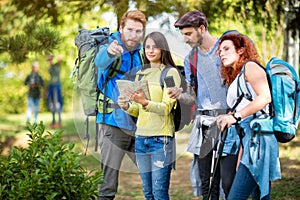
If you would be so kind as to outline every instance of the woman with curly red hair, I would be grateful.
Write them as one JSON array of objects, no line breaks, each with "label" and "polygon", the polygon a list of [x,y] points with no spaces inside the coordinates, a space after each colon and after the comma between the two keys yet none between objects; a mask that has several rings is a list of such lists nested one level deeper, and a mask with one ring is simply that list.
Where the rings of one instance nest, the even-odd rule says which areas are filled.
[{"label": "woman with curly red hair", "polygon": [[223,154],[236,154],[241,141],[242,150],[242,154],[240,162],[228,196],[228,200],[246,200],[251,194],[253,199],[270,199],[271,182],[280,178],[280,168],[278,148],[278,144],[274,134],[259,134],[253,135],[250,126],[250,122],[253,118],[262,115],[261,110],[264,110],[271,100],[271,95],[265,71],[259,64],[259,56],[253,42],[245,35],[238,33],[224,35],[220,40],[219,53],[222,63],[221,70],[221,74],[225,82],[228,86],[227,102],[230,107],[233,107],[241,93],[238,86],[238,76],[241,72],[245,78],[247,87],[252,94],[253,100],[250,101],[245,98],[238,104],[234,112],[219,116],[216,122],[221,131],[228,127],[228,136],[226,139]]}]

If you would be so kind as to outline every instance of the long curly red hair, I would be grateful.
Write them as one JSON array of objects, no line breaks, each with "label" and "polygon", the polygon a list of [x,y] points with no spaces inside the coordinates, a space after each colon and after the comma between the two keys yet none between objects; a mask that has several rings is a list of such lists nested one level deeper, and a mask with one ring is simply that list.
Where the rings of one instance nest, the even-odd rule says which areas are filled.
[{"label": "long curly red hair", "polygon": [[243,66],[246,62],[250,60],[252,61],[259,62],[260,61],[260,57],[253,43],[250,38],[245,35],[239,33],[235,33],[233,34],[229,34],[225,35],[220,38],[219,49],[221,44],[221,43],[226,40],[231,40],[235,46],[235,50],[237,51],[243,48],[243,52],[235,63],[235,69],[230,67],[224,67],[222,63],[221,68],[221,75],[226,85],[230,85],[234,80],[240,72]]}]

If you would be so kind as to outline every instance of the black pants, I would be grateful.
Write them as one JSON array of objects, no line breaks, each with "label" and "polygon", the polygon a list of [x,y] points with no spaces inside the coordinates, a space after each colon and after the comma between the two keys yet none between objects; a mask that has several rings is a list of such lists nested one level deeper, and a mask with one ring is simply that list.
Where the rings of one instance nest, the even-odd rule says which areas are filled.
[{"label": "black pants", "polygon": [[226,199],[227,199],[229,192],[235,176],[236,172],[236,167],[238,158],[238,154],[236,155],[230,155],[223,157],[222,158],[220,161],[221,178],[222,182],[222,187],[225,194]]},{"label": "black pants", "polygon": [[[207,200],[208,198],[209,189],[210,183],[212,163],[213,150],[211,150],[211,152],[206,156],[202,158],[200,158],[197,156],[194,158],[197,159],[197,160],[199,168],[199,172],[201,181],[201,185],[203,200]],[[219,200],[220,188],[220,165],[218,165],[216,169],[215,177],[213,182],[212,183],[212,187],[211,200]]]}]

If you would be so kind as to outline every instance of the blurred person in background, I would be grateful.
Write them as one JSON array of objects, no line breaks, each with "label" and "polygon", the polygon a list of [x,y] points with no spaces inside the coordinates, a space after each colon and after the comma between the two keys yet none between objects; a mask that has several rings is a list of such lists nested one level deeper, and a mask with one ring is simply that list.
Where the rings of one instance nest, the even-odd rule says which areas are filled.
[{"label": "blurred person in background", "polygon": [[24,84],[28,86],[29,87],[28,94],[28,105],[26,115],[26,121],[29,122],[30,122],[32,113],[33,110],[34,114],[34,123],[37,123],[37,119],[39,111],[40,99],[41,93],[41,89],[44,85],[44,81],[40,74],[39,73],[39,65],[37,61],[33,61],[35,62],[32,62],[32,70],[30,74],[26,77]]},{"label": "blurred person in background", "polygon": [[[63,107],[63,101],[61,87],[60,75],[62,58],[58,58],[56,63],[53,62],[54,56],[50,55],[49,55],[47,59],[49,63],[50,66],[49,66],[48,70],[50,77],[48,89],[47,99],[47,103],[48,107],[52,114],[52,121],[49,127],[50,128],[62,128],[62,121],[61,114]],[[57,112],[58,118],[59,119],[54,118]]]}]

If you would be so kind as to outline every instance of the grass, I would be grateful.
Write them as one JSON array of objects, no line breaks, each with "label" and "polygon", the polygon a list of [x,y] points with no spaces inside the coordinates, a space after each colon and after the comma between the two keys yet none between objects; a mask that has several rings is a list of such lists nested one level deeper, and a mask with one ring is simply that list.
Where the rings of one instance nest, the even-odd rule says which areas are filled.
[{"label": "grass", "polygon": [[[273,200],[299,200],[300,198],[300,132],[293,141],[287,144],[279,144],[282,179],[272,183],[272,190],[271,195]],[[66,142],[75,142],[75,152],[82,152],[82,167],[89,169],[100,169],[100,164],[99,160],[100,156],[99,152],[94,152],[95,142],[95,124],[93,119],[91,117],[89,125],[90,139],[87,155],[84,154],[87,141],[85,138],[85,117],[74,113],[63,113],[62,117],[63,121],[63,140]],[[177,200],[192,199],[192,191],[189,180],[189,166],[191,162],[191,156],[185,152],[186,142],[188,135],[182,134],[178,134],[177,138],[179,153],[177,161],[177,170],[172,172],[170,191],[171,200]],[[0,149],[3,149],[2,154],[7,155],[8,151],[15,145],[26,147],[27,141],[26,134],[27,132],[25,124],[25,115],[7,115],[3,116],[0,116]],[[143,196],[141,182],[138,174],[135,168],[128,164],[127,168],[121,171],[120,176],[119,190],[116,200],[140,200],[144,199]],[[51,120],[51,113],[41,113],[38,118],[43,121],[46,126],[50,124]],[[48,131],[54,131],[47,128],[45,129]]]}]

